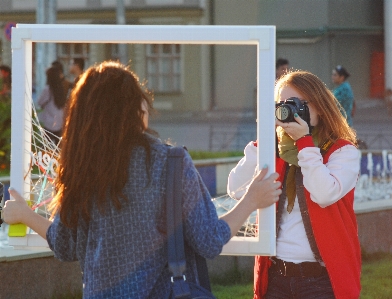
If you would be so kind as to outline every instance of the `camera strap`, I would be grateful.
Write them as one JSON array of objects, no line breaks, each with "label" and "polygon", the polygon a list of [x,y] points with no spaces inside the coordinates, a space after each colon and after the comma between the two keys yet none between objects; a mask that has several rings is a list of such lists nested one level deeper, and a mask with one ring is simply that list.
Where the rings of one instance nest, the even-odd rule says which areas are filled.
[{"label": "camera strap", "polygon": [[333,144],[333,142],[332,141],[328,139],[329,140],[324,141],[320,146],[320,152],[323,157]]}]

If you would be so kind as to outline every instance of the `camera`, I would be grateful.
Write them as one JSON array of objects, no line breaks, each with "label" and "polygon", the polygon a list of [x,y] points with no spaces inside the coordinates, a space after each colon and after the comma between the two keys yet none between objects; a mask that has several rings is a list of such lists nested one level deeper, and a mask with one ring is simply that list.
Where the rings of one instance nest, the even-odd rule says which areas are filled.
[{"label": "camera", "polygon": [[310,129],[310,117],[309,108],[306,101],[303,101],[296,97],[291,97],[287,99],[276,104],[275,115],[278,120],[285,123],[290,122],[295,122],[294,114],[297,113],[302,119],[306,121]]}]

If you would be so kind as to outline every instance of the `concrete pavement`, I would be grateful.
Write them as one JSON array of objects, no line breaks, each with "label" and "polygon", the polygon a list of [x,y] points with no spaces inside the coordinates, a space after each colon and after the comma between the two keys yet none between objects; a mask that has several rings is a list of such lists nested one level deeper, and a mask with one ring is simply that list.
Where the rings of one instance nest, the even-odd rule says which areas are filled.
[{"label": "concrete pavement", "polygon": [[[240,111],[215,111],[200,113],[185,112],[183,113],[161,112],[156,115],[151,117],[150,123],[150,127],[158,132],[163,141],[169,139],[178,145],[184,145],[191,150],[201,150],[220,151],[237,150],[242,151],[248,142],[256,139],[256,116],[254,112],[249,110]],[[392,115],[389,116],[384,101],[370,99],[357,102],[357,108],[354,117],[353,127],[357,132],[358,138],[366,142],[368,149],[375,150],[392,149]]]}]

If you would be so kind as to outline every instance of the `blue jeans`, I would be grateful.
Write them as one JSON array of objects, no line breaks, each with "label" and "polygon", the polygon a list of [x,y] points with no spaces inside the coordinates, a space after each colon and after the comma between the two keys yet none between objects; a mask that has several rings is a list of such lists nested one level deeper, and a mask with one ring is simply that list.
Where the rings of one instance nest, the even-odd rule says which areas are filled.
[{"label": "blue jeans", "polygon": [[335,298],[331,284],[328,274],[318,277],[286,277],[279,273],[275,271],[270,270],[269,272],[268,291],[267,289],[266,299],[335,299]]}]

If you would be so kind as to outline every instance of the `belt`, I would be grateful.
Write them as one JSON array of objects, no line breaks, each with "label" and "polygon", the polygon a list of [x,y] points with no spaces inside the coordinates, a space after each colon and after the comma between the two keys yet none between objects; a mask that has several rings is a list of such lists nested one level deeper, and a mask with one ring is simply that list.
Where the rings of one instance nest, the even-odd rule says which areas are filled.
[{"label": "belt", "polygon": [[272,264],[270,269],[279,273],[284,276],[291,277],[319,277],[327,274],[326,267],[322,266],[317,262],[304,262],[296,264],[291,262],[287,262],[280,259],[274,258],[276,257],[271,257]]}]

